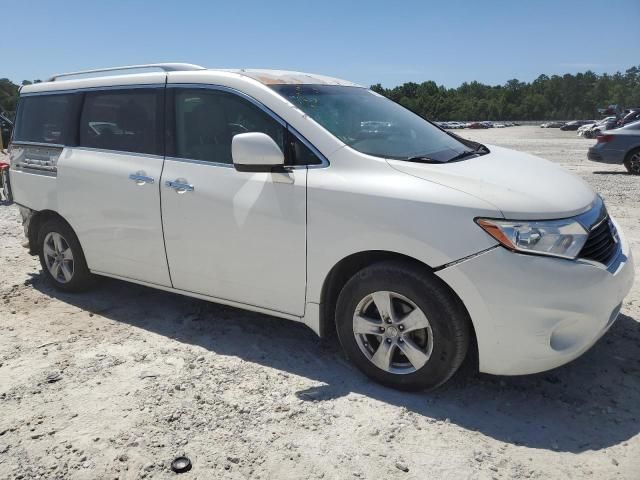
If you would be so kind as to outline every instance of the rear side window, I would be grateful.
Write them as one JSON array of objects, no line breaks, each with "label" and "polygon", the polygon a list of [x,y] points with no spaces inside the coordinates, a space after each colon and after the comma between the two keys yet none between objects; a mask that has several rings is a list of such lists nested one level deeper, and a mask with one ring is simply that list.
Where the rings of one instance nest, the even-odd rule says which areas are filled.
[{"label": "rear side window", "polygon": [[284,152],[285,128],[265,112],[248,101],[234,94],[219,91],[202,89],[177,89],[175,93],[175,157],[229,164],[232,164],[231,142],[234,135],[249,132],[261,132],[269,135]]},{"label": "rear side window", "polygon": [[86,93],[80,120],[79,135],[79,145],[83,147],[129,152],[153,154],[162,154],[161,141],[161,134],[158,123],[159,92],[155,89],[137,89],[127,91],[123,90]]},{"label": "rear side window", "polygon": [[14,135],[14,141],[21,141],[67,145],[75,131],[75,118],[76,106],[79,99],[79,95],[69,94],[54,94],[46,95],[25,96],[20,99]]}]

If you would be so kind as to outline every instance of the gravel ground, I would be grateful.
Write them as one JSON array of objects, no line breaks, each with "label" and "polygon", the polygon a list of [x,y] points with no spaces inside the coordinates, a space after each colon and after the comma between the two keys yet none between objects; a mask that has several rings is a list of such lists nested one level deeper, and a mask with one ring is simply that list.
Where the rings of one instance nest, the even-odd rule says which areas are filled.
[{"label": "gravel ground", "polygon": [[[129,479],[174,477],[168,466],[175,456],[186,453],[194,467],[180,478],[376,479],[470,478],[474,479],[541,478],[640,478],[640,282],[635,286],[612,330],[579,360],[548,373],[523,377],[499,377],[465,373],[434,393],[404,394],[373,384],[346,362],[334,342],[321,342],[303,325],[107,279],[94,292],[70,296],[51,290],[41,277],[39,263],[21,247],[22,237],[17,208],[3,204],[0,213],[0,478]],[[603,166],[586,161],[586,151],[591,142],[572,133],[528,127],[460,132],[463,136],[536,154],[561,164],[586,179],[604,196],[612,213],[619,219],[640,260],[640,178],[626,175],[623,166]]]}]

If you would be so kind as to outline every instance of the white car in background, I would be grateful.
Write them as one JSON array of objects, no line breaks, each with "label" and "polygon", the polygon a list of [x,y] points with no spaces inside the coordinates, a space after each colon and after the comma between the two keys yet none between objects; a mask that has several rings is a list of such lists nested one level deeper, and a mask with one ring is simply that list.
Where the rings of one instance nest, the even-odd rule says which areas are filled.
[{"label": "white car in background", "polygon": [[594,138],[601,133],[607,130],[612,129],[617,127],[617,117],[611,116],[603,119],[593,124],[584,126],[584,129],[580,128],[578,130],[578,135],[583,136],[587,138]]},{"label": "white car in background", "polygon": [[[268,70],[209,70],[186,63],[131,67],[138,73],[102,76],[114,69],[60,75],[21,89],[10,159],[9,179],[23,219],[30,250],[39,256],[44,276],[59,290],[74,292],[89,289],[97,276],[106,276],[301,322],[323,337],[335,330],[347,355],[363,372],[383,384],[404,389],[436,388],[452,376],[470,352],[477,352],[481,372],[511,375],[539,372],[567,363],[589,349],[613,324],[634,278],[632,253],[621,230],[591,186],[558,166],[531,155],[469,141],[443,131],[381,95],[353,83],[320,75]],[[142,67],[160,72],[139,73]]]},{"label": "white car in background", "polygon": [[595,126],[597,122],[592,123],[588,124],[579,127],[577,130],[577,135],[580,136],[584,136],[585,132],[585,131],[589,130]]}]

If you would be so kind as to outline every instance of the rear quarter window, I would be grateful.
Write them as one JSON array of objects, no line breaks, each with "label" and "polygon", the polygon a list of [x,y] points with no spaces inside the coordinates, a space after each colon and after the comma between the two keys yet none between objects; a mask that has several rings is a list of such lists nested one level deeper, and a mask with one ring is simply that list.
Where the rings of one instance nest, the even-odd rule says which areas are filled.
[{"label": "rear quarter window", "polygon": [[14,141],[18,141],[55,144],[68,144],[75,132],[75,113],[79,99],[79,95],[69,94],[52,94],[50,95],[38,95],[22,97],[19,102],[16,124],[14,134]]}]

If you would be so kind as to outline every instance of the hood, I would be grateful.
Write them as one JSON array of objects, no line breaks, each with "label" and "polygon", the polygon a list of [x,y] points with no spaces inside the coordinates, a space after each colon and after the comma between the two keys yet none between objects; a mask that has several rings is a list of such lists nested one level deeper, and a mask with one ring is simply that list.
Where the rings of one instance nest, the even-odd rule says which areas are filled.
[{"label": "hood", "polygon": [[584,212],[594,201],[596,192],[583,180],[553,163],[535,156],[495,146],[488,146],[491,153],[457,162],[438,164],[430,164],[393,160],[387,160],[391,167],[404,173],[467,193],[492,204],[505,218],[518,220],[566,218]]}]

